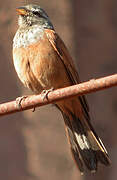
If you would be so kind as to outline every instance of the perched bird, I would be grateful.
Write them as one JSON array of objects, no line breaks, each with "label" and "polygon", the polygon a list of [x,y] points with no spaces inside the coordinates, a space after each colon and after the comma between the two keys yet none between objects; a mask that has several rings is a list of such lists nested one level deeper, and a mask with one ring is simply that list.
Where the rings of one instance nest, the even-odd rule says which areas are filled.
[{"label": "perched bird", "polygon": [[[56,89],[65,87],[80,83],[79,77],[74,65],[71,57],[64,43],[60,38],[56,32],[48,16],[44,10],[40,6],[31,4],[25,6],[17,8],[17,11],[19,15],[18,23],[19,27],[15,35],[13,42],[13,59],[15,68],[18,76],[24,85],[32,90],[36,94],[40,94],[43,90],[47,90],[52,88]],[[65,100],[55,103],[56,107],[60,110],[62,114],[64,119],[66,132],[71,150],[72,154],[77,166],[83,175],[84,169],[84,165],[92,172],[96,172],[98,163],[99,162],[107,166],[110,164],[108,154],[102,142],[94,130],[91,124],[89,113],[89,108],[84,95]]]}]

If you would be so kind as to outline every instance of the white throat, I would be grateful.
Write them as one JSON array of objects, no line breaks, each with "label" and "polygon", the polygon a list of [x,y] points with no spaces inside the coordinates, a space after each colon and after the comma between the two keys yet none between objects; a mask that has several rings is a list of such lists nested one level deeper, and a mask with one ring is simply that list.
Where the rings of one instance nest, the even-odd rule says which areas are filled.
[{"label": "white throat", "polygon": [[18,30],[15,35],[13,41],[13,47],[15,48],[24,47],[28,46],[37,42],[42,38],[44,33],[44,29],[43,28],[39,28],[39,27],[38,25],[34,25],[34,26],[29,27],[31,28],[23,29],[18,29]]}]

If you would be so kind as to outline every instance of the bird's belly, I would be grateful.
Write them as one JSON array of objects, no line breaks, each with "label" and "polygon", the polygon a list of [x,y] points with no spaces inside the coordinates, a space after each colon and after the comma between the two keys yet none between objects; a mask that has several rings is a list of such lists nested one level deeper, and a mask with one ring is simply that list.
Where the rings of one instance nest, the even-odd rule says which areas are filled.
[{"label": "bird's belly", "polygon": [[14,65],[17,73],[20,79],[23,83],[26,86],[36,93],[40,93],[43,89],[49,89],[53,87],[55,89],[63,87],[69,86],[70,84],[68,77],[66,73],[65,68],[60,58],[48,41],[46,42],[42,41],[42,42],[31,45],[26,47],[22,47],[13,49],[13,53]]},{"label": "bird's belly", "polygon": [[40,93],[43,89],[43,88],[40,83],[37,79],[33,72],[32,71],[30,64],[30,59],[26,53],[26,50],[23,48],[17,48],[13,49],[13,56],[14,66],[18,76],[21,81],[24,85],[25,86],[29,88],[36,93]]},{"label": "bird's belly", "polygon": [[[45,44],[41,43],[37,44],[36,48],[34,45],[35,51],[34,57],[35,57],[31,63],[32,70],[35,76],[38,80],[44,89],[49,89],[53,87],[55,89],[68,86],[70,85],[70,81],[69,79],[62,61],[54,49],[48,41],[44,43]],[[30,50],[30,47],[29,48]]]}]

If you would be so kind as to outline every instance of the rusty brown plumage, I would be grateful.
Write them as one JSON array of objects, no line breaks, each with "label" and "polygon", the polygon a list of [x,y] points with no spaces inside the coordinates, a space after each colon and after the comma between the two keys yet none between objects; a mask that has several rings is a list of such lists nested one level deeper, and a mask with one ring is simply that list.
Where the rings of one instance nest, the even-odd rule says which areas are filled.
[{"label": "rusty brown plumage", "polygon": [[[32,90],[36,94],[40,93],[44,89],[48,89],[52,88],[56,89],[80,83],[79,77],[71,57],[65,45],[58,35],[55,31],[52,24],[44,10],[39,7],[41,6],[33,5],[28,5],[18,9],[19,15],[19,28],[14,38],[13,51],[13,55],[14,65],[18,75],[23,84]],[[62,114],[64,119],[66,132],[69,142],[72,154],[79,169],[82,174],[84,171],[84,164],[91,172],[95,172],[97,169],[98,161],[107,166],[110,162],[107,151],[91,125],[89,113],[89,108],[84,95],[79,97],[75,98],[76,97],[69,99],[60,101],[56,103],[56,107],[60,110]]]}]

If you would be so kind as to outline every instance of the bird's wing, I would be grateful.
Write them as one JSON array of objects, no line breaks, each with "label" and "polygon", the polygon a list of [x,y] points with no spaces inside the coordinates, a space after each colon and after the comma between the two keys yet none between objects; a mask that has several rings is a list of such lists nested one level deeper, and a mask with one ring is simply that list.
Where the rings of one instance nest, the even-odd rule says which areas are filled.
[{"label": "bird's wing", "polygon": [[[80,80],[74,64],[72,59],[64,43],[60,38],[56,32],[54,30],[46,29],[45,32],[51,44],[55,50],[56,52],[59,56],[62,62],[63,63],[67,73],[68,73],[68,75],[72,83],[72,84],[76,84],[80,83]],[[79,99],[81,103],[84,110],[84,112],[87,118],[90,119],[88,114],[89,110],[89,107],[87,102],[85,96],[80,96]]]}]

